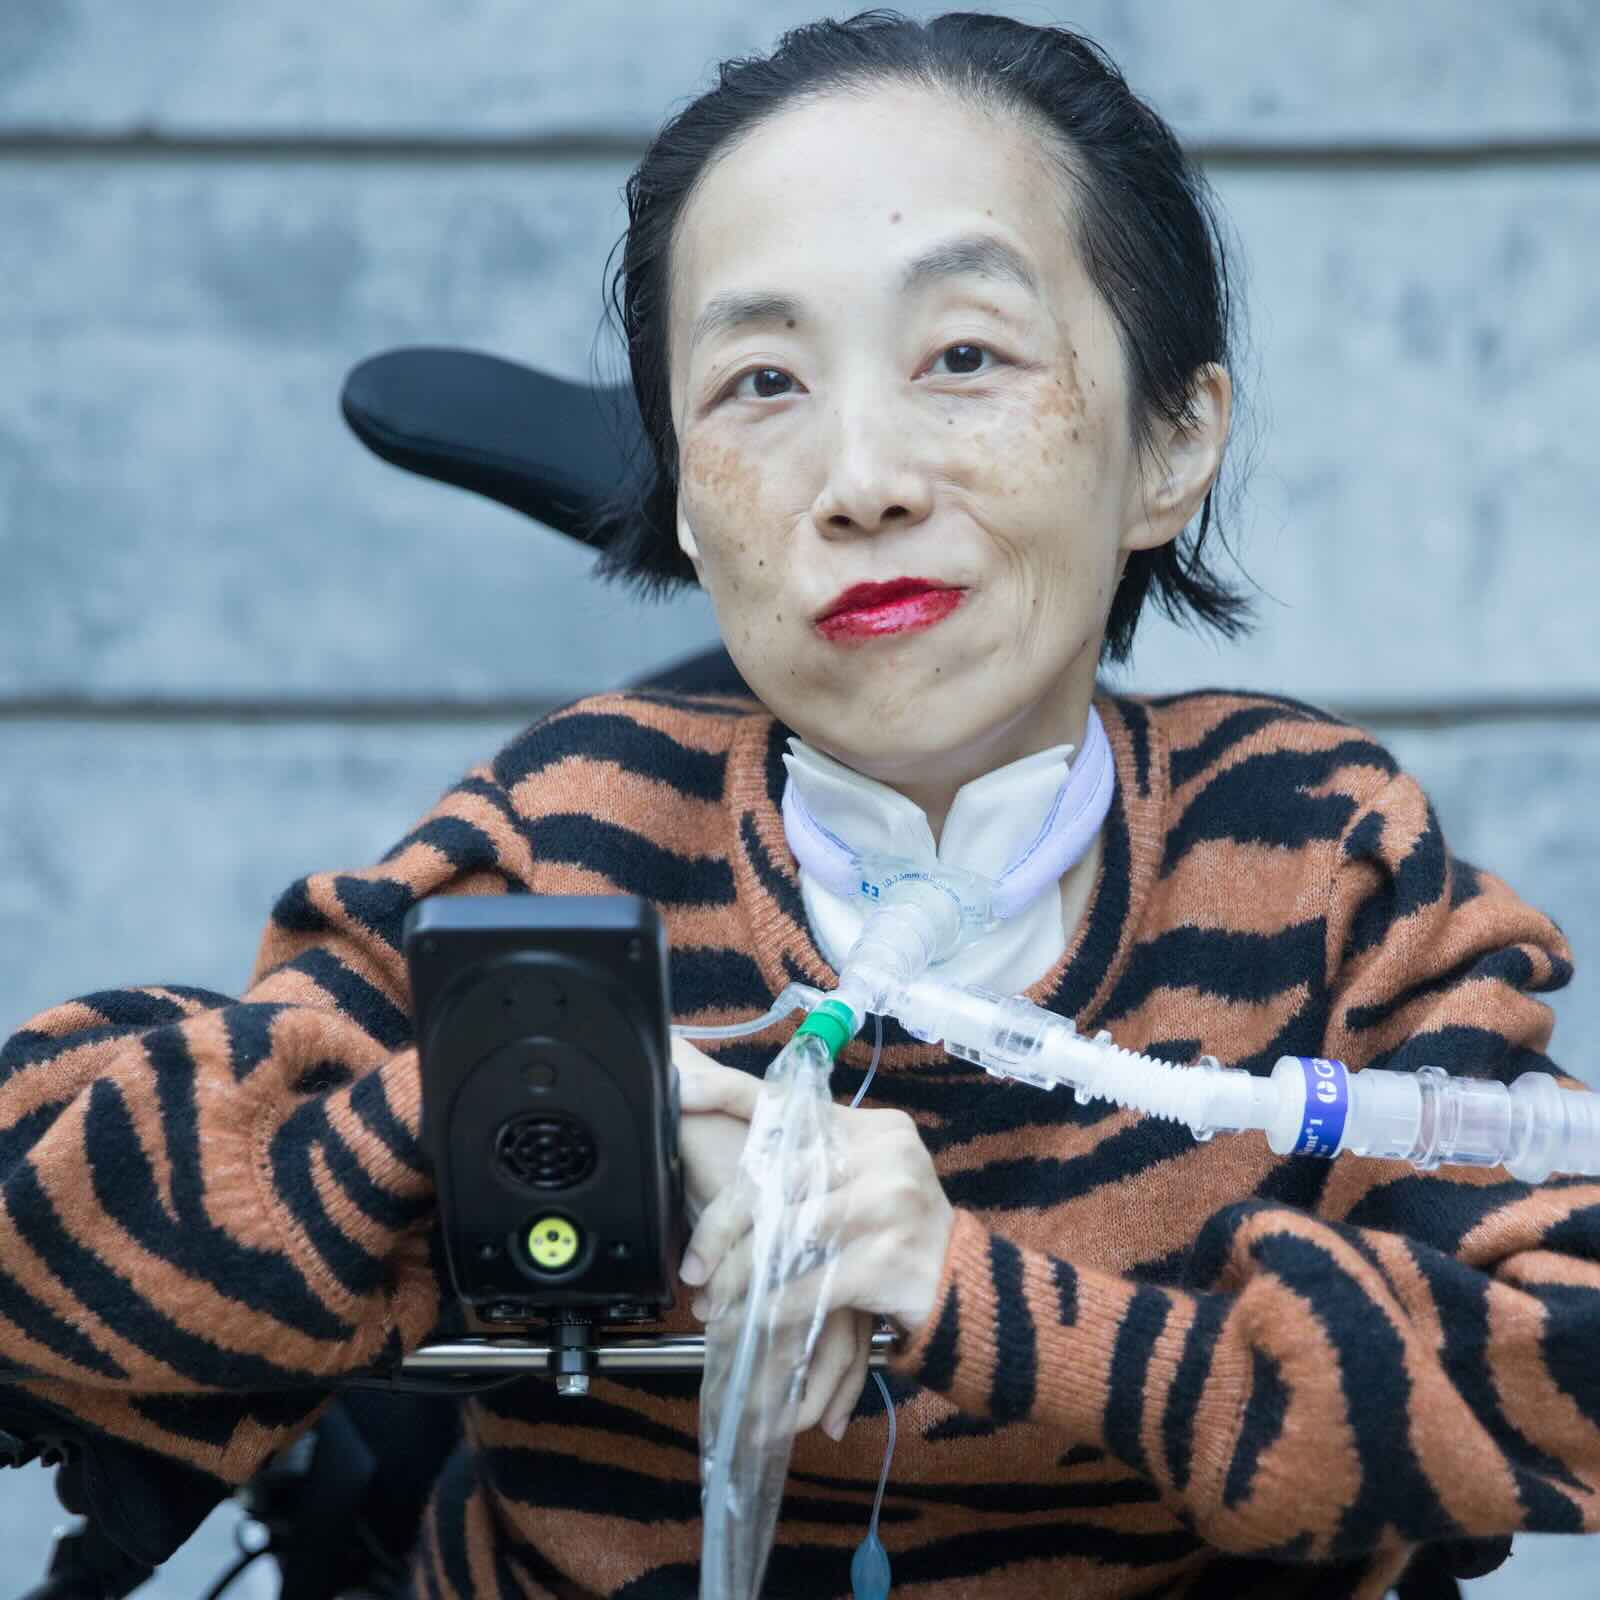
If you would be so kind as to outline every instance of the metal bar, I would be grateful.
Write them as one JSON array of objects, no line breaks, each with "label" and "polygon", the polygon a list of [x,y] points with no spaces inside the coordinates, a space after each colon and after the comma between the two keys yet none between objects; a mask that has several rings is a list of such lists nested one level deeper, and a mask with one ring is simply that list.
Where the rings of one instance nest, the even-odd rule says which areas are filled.
[{"label": "metal bar", "polygon": [[[401,1370],[405,1373],[439,1375],[453,1373],[481,1375],[551,1372],[555,1346],[508,1338],[471,1338],[425,1345],[404,1359]],[[704,1367],[705,1339],[703,1335],[666,1337],[627,1337],[585,1347],[592,1356],[596,1372],[698,1371]],[[869,1366],[884,1368],[898,1341],[892,1332],[874,1332]]]}]

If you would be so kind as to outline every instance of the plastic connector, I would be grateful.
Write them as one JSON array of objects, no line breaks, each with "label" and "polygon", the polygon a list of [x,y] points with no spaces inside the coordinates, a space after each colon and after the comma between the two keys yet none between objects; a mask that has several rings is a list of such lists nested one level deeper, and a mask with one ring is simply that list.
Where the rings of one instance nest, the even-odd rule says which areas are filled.
[{"label": "plastic connector", "polygon": [[830,1063],[837,1058],[839,1052],[854,1036],[859,1027],[859,1019],[848,1006],[837,1001],[829,1000],[810,1012],[796,1031],[795,1039],[816,1034],[827,1050]]}]

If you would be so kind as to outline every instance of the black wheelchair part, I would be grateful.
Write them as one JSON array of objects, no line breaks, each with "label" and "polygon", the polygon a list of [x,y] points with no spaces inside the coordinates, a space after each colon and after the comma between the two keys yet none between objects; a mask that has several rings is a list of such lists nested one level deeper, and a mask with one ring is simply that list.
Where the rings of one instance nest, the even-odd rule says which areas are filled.
[{"label": "black wheelchair part", "polygon": [[[216,1600],[248,1564],[270,1554],[281,1571],[280,1600],[335,1600],[397,1594],[433,1486],[463,1444],[458,1416],[461,1397],[507,1383],[596,1371],[692,1371],[703,1365],[703,1339],[632,1336],[595,1341],[588,1322],[555,1323],[544,1339],[468,1334],[459,1318],[392,1370],[344,1384],[312,1427],[232,1494],[262,1538],[222,1573],[204,1600]],[[589,515],[641,460],[642,428],[630,388],[580,385],[481,352],[410,346],[373,356],[350,371],[340,399],[345,421],[372,453],[400,468],[483,495],[581,542],[592,543]],[[25,1392],[0,1387],[0,1465],[54,1464],[56,1497],[73,1519],[57,1534],[47,1577],[22,1600],[120,1600],[146,1582],[230,1492],[220,1481],[79,1422]],[[1420,1552],[1396,1592],[1399,1600],[1444,1600],[1461,1595],[1455,1575],[1474,1577],[1495,1569],[1510,1553],[1510,1538],[1434,1546]],[[688,694],[750,694],[726,650],[714,647],[669,664],[630,685],[641,690]],[[880,1332],[873,1341],[872,1366],[886,1364],[893,1337]]]}]

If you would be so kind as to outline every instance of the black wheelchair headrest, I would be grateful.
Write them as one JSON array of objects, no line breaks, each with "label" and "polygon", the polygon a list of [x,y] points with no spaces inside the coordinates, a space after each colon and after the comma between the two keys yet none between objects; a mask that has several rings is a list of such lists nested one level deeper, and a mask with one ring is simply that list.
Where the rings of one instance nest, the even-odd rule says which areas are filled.
[{"label": "black wheelchair headrest", "polygon": [[341,397],[342,413],[355,434],[378,456],[406,470],[485,495],[585,543],[592,542],[587,513],[630,472],[644,438],[631,386],[596,387],[570,382],[488,354],[455,348],[411,347],[381,353],[357,365],[347,377]]},{"label": "black wheelchair headrest", "polygon": [[[396,466],[488,497],[584,543],[593,543],[591,512],[644,458],[642,426],[631,386],[595,387],[567,381],[498,357],[456,348],[410,347],[381,353],[357,365],[346,378],[340,406],[351,429],[378,456]],[[683,693],[750,694],[725,650],[718,648],[672,663],[637,683],[637,687]]]}]

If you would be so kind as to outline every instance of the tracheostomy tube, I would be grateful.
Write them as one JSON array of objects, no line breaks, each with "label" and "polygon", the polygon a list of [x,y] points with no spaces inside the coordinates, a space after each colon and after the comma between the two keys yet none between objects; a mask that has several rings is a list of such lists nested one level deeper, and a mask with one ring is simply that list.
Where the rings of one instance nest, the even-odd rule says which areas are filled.
[{"label": "tracheostomy tube", "polygon": [[[1267,1077],[1223,1066],[1212,1055],[1181,1065],[1122,1049],[1106,1034],[1080,1035],[1072,1021],[1015,996],[944,980],[936,969],[958,949],[996,925],[993,884],[972,873],[898,858],[862,856],[857,861],[860,894],[873,908],[830,994],[792,983],[767,1015],[738,1029],[754,1031],[800,1005],[813,1012],[825,1001],[848,1017],[851,1038],[869,1012],[891,1017],[918,1040],[943,1043],[948,1053],[982,1066],[994,1076],[1018,1079],[1047,1089],[1064,1084],[1082,1101],[1099,1098],[1187,1125],[1201,1141],[1219,1132],[1261,1131],[1275,1153],[1405,1159],[1425,1171],[1443,1164],[1503,1166],[1516,1178],[1537,1183],[1554,1174],[1600,1175],[1600,1094],[1565,1087],[1543,1071],[1527,1071],[1509,1085],[1493,1079],[1453,1076],[1434,1066],[1401,1071],[1372,1067],[1353,1072],[1336,1060],[1284,1056]],[[678,1029],[689,1037],[733,1034],[729,1029]]]}]

